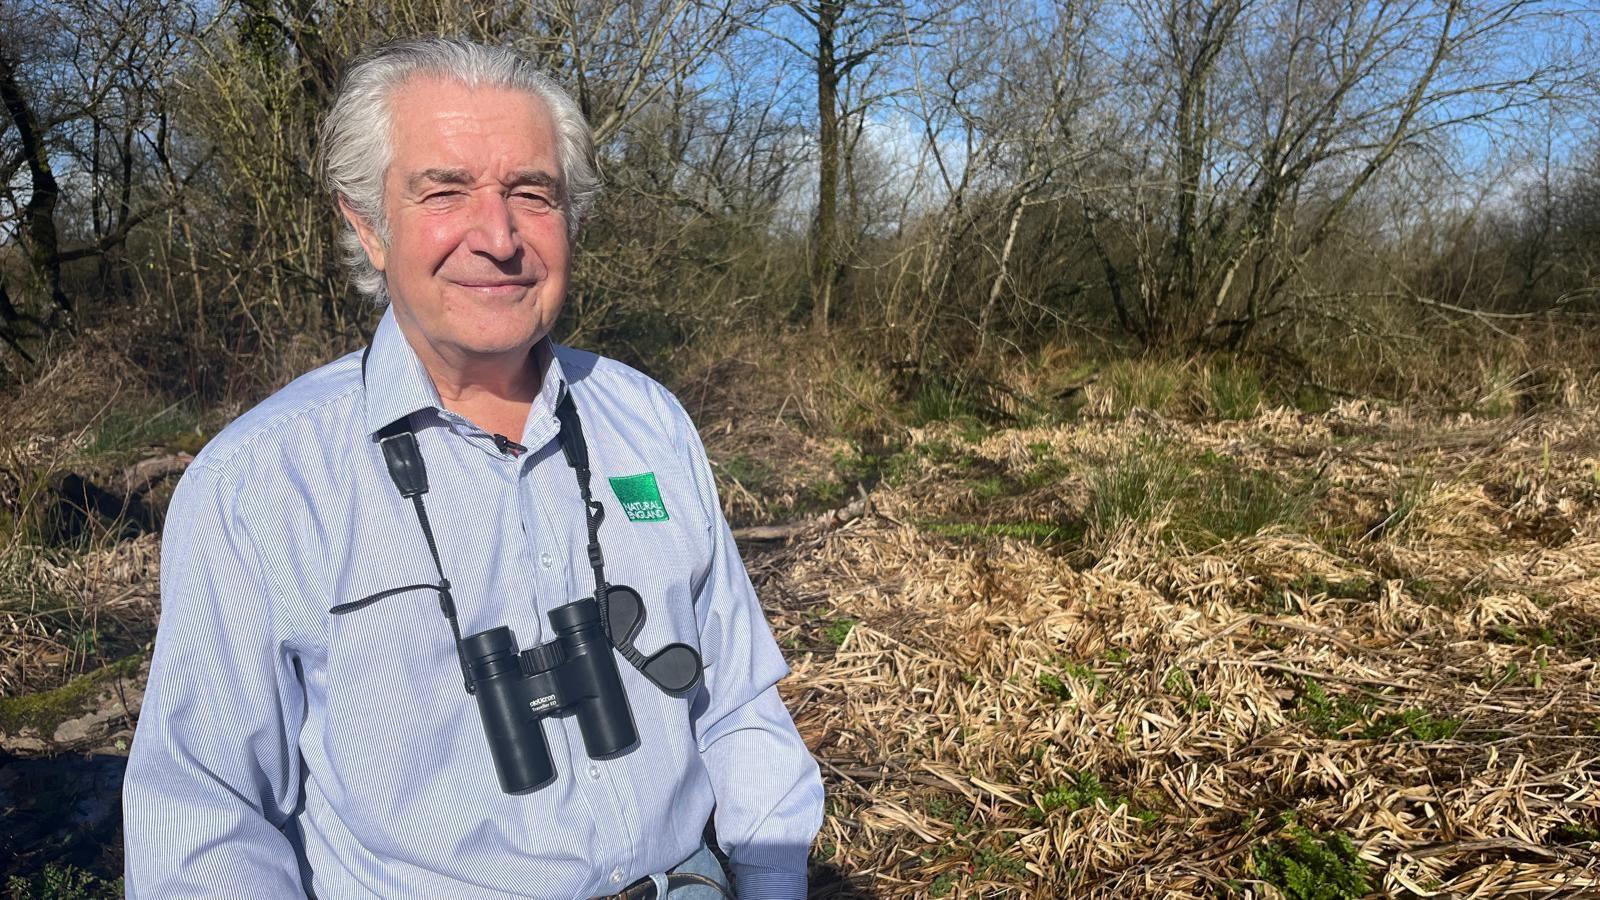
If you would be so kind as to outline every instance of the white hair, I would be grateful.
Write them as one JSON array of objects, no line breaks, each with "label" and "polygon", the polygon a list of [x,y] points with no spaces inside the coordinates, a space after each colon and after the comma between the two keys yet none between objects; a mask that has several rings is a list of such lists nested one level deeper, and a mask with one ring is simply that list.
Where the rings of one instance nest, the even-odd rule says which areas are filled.
[{"label": "white hair", "polygon": [[[319,151],[321,176],[336,200],[341,199],[387,244],[390,236],[383,210],[383,178],[392,158],[391,98],[395,90],[417,75],[433,76],[474,88],[482,86],[518,91],[539,99],[549,112],[556,132],[563,193],[562,209],[570,236],[575,236],[601,190],[594,159],[592,129],[568,93],[516,51],[455,39],[437,37],[389,42],[358,56],[344,76],[337,95],[320,129]],[[339,242],[356,290],[378,306],[388,301],[383,274],[373,266],[347,221]]]}]

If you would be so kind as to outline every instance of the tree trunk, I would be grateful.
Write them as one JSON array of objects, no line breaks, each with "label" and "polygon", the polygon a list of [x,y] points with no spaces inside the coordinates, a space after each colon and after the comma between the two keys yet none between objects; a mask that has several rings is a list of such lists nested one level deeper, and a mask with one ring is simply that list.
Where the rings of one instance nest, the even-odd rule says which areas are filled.
[{"label": "tree trunk", "polygon": [[31,179],[31,192],[25,211],[31,265],[44,284],[51,301],[61,313],[71,315],[71,303],[63,290],[57,231],[54,214],[60,195],[60,189],[50,165],[49,154],[36,118],[17,84],[15,62],[0,47],[0,96],[13,124],[18,130]]},{"label": "tree trunk", "polygon": [[817,45],[816,61],[819,126],[819,175],[817,212],[813,232],[812,262],[810,276],[813,298],[812,316],[813,328],[820,333],[827,333],[832,312],[833,296],[837,276],[838,190],[841,143],[837,92],[843,76],[835,52],[835,32],[844,7],[842,0],[823,0],[818,6],[816,19]]}]

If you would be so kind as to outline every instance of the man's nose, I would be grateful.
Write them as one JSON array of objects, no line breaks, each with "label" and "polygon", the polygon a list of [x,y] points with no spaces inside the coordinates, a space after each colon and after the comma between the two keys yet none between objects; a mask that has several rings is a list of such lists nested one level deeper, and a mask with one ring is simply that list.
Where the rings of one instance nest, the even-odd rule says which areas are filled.
[{"label": "man's nose", "polygon": [[472,226],[467,237],[468,248],[474,252],[481,253],[499,261],[509,260],[517,251],[518,245],[515,222],[510,207],[505,198],[493,193],[482,196],[474,211]]}]

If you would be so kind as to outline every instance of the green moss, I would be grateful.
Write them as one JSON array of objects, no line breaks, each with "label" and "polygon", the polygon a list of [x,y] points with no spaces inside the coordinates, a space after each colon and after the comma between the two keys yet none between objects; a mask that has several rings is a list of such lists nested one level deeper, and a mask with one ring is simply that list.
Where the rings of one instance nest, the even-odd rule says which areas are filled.
[{"label": "green moss", "polygon": [[1357,699],[1344,695],[1331,695],[1314,679],[1306,679],[1296,699],[1295,716],[1316,736],[1326,739],[1353,737],[1367,739],[1403,738],[1429,742],[1452,739],[1460,730],[1463,724],[1459,719],[1436,716],[1424,709],[1416,708],[1395,712],[1376,713],[1376,702],[1369,699]]},{"label": "green moss", "polygon": [[975,873],[988,878],[1020,878],[1027,874],[1025,861],[1002,852],[980,847],[974,860]]},{"label": "green moss", "polygon": [[102,685],[115,678],[134,676],[143,660],[143,654],[138,652],[93,672],[78,676],[58,689],[14,697],[0,698],[0,730],[13,734],[26,726],[36,729],[42,734],[50,736],[61,723],[85,712]]},{"label": "green moss", "polygon": [[972,808],[964,802],[949,799],[943,796],[936,795],[928,800],[926,807],[928,813],[934,818],[950,823],[953,827],[957,834],[964,834],[970,830],[969,820]]},{"label": "green moss", "polygon": [[1163,686],[1166,691],[1182,699],[1186,707],[1192,711],[1205,712],[1213,708],[1213,700],[1204,692],[1197,690],[1190,676],[1183,670],[1175,667],[1170,669],[1164,679]]},{"label": "green moss", "polygon": [[1276,887],[1290,900],[1358,900],[1372,891],[1367,878],[1367,863],[1360,858],[1348,836],[1338,833],[1324,835],[1301,826],[1290,826],[1284,838],[1256,848],[1252,855],[1256,876]]},{"label": "green moss", "polygon": [[[1060,671],[1067,679],[1092,686],[1097,696],[1102,695],[1106,689],[1097,671],[1085,664],[1056,657],[1052,662],[1060,666]],[[1040,691],[1048,697],[1059,700],[1066,699],[1071,692],[1062,677],[1052,672],[1047,672],[1038,676],[1037,681]]]},{"label": "green moss", "polygon": [[1096,801],[1104,801],[1110,804],[1115,798],[1104,787],[1095,774],[1081,771],[1072,782],[1052,788],[1041,795],[1036,806],[1040,818],[1059,809],[1074,811],[1094,805]]},{"label": "green moss", "polygon": [[1085,664],[1071,661],[1063,662],[1063,670],[1067,675],[1075,680],[1098,684],[1100,680],[1098,674],[1089,666]]}]

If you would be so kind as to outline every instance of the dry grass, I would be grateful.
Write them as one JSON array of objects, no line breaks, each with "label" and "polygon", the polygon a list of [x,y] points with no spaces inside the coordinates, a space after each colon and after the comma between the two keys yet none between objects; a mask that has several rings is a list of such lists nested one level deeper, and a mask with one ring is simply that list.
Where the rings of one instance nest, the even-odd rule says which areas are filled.
[{"label": "dry grass", "polygon": [[[1269,406],[1246,375],[1197,367],[1192,384],[1168,395],[1159,368],[1134,363],[1082,392],[1090,420],[1025,428],[978,430],[970,422],[898,429],[885,381],[799,340],[782,346],[752,344],[705,362],[677,390],[703,427],[732,518],[768,522],[853,488],[851,469],[872,453],[873,513],[836,531],[807,534],[785,547],[746,547],[746,557],[794,670],[782,689],[828,781],[829,805],[813,874],[816,896],[1268,897],[1320,883],[1333,898],[1358,894],[1471,897],[1600,895],[1600,672],[1600,409],[1573,392],[1533,416],[1424,412],[1349,399],[1318,415]],[[96,660],[77,639],[96,631],[146,635],[155,615],[156,537],[96,540],[67,552],[40,552],[19,532],[7,535],[0,685],[6,695],[58,683]],[[113,380],[37,411],[20,398],[5,409],[12,472],[82,464],[99,438],[76,423],[127,385]],[[866,449],[839,434],[891,433],[894,446]],[[1023,392],[1048,397],[1081,381],[1074,371],[1061,381]],[[82,365],[62,380],[74,385],[95,375]],[[11,492],[13,516],[29,494]]]},{"label": "dry grass", "polygon": [[[1600,678],[1592,656],[1600,645],[1600,410],[1575,408],[1524,419],[1437,419],[1350,401],[1320,416],[1275,409],[1241,421],[1196,425],[1149,416],[999,433],[967,445],[950,429],[913,432],[914,471],[879,487],[876,515],[751,561],[794,669],[784,693],[828,780],[830,802],[816,878],[819,895],[1172,897],[1277,896],[1263,879],[1294,834],[1348,835],[1369,888],[1384,895],[1504,897],[1600,895]],[[1063,541],[1025,540],[1004,523],[1082,520],[1094,503],[1097,472],[1140,456],[1153,438],[1183,453],[1323,485],[1297,523],[1212,542],[1172,539],[1182,492],[1158,498],[1144,519]],[[930,526],[955,519],[981,526],[962,533]]]}]

